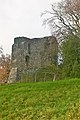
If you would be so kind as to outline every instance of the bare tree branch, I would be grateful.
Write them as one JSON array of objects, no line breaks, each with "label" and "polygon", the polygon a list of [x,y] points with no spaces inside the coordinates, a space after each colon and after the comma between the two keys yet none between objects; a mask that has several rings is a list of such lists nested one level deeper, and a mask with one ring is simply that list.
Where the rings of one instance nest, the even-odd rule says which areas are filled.
[{"label": "bare tree branch", "polygon": [[80,31],[80,0],[62,0],[61,2],[54,6],[53,4],[51,5],[52,9],[52,11],[45,11],[43,14],[43,15],[48,13],[50,16],[50,17],[45,20],[44,19],[44,24],[48,24],[50,26],[52,34],[54,34],[57,38],[58,36],[58,38],[62,36],[62,38],[67,34],[77,35],[77,33],[79,38],[79,36],[78,32]]}]

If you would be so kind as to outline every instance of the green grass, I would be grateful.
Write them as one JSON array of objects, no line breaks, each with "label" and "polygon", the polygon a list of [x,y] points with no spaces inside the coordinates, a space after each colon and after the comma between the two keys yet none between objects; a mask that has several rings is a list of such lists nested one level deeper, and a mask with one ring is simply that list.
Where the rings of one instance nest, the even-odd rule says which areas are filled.
[{"label": "green grass", "polygon": [[74,79],[70,80],[66,80],[50,82],[32,83],[19,83],[8,85],[0,86],[0,120],[80,120],[80,79]]}]

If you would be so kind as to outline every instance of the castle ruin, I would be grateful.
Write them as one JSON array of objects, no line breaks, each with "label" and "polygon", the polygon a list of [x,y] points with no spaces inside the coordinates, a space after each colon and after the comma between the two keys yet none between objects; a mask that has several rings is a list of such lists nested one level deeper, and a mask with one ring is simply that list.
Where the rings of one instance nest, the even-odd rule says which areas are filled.
[{"label": "castle ruin", "polygon": [[50,37],[36,38],[31,39],[24,37],[18,37],[14,39],[14,44],[12,46],[12,70],[11,70],[12,72],[10,74],[9,79],[13,81],[13,79],[15,80],[19,80],[21,79],[21,75],[25,73],[26,74],[28,72],[33,72],[39,69],[40,68],[48,66],[50,63],[51,65],[52,60],[55,64],[57,61],[58,46],[56,38],[53,36],[48,36]]}]

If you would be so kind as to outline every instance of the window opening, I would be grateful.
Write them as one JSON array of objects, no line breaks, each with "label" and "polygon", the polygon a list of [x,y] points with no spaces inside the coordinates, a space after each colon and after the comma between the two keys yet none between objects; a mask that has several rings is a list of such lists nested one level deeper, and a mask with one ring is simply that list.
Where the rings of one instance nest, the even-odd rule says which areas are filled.
[{"label": "window opening", "polygon": [[25,59],[27,66],[29,63],[29,57],[30,56],[26,55]]}]

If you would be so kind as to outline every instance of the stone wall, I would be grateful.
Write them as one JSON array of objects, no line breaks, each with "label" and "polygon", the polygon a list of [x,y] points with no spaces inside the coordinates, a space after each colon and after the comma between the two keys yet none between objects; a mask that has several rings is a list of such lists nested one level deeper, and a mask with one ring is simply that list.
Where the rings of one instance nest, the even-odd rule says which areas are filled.
[{"label": "stone wall", "polygon": [[55,37],[51,36],[47,37],[41,38],[35,38],[31,39],[24,37],[18,37],[14,39],[14,43],[12,47],[12,68],[17,68],[18,70],[17,76],[16,78],[20,80],[21,78],[21,74],[25,73],[26,75],[26,73],[31,71],[31,72],[36,70],[42,67],[44,67],[52,63],[50,62],[52,61],[57,62],[58,45]]},{"label": "stone wall", "polygon": [[17,76],[18,72],[17,68],[12,68],[10,72],[10,74],[8,80],[9,80],[8,83],[12,83],[17,81],[18,77],[17,79],[18,75]]}]

